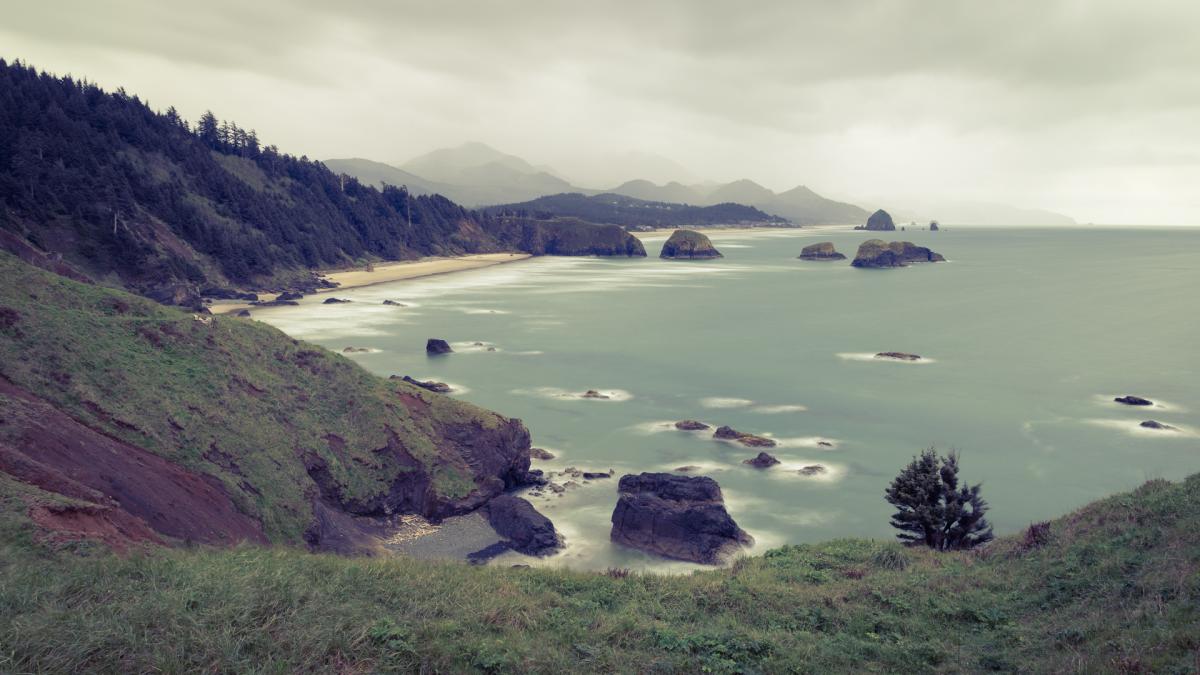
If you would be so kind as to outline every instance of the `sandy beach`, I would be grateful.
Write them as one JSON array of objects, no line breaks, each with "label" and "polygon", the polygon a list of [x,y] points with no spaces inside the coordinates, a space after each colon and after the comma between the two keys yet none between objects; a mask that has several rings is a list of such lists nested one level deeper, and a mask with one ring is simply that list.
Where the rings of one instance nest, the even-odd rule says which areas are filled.
[{"label": "sandy beach", "polygon": [[[381,263],[368,270],[364,269],[324,272],[322,276],[339,285],[332,289],[322,289],[317,293],[328,293],[377,284],[482,268],[527,259],[531,255],[523,253],[494,253],[469,255],[457,257],[428,257],[417,260]],[[213,313],[229,313],[244,309],[251,309],[255,306],[244,302],[213,302],[210,308]],[[262,301],[272,301],[277,294],[259,294]]]}]

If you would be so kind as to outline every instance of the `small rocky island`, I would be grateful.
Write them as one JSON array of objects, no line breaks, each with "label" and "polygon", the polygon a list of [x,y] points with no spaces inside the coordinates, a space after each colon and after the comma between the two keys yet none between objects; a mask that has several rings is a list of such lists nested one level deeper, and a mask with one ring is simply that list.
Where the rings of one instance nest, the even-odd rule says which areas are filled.
[{"label": "small rocky island", "polygon": [[431,338],[427,340],[426,349],[427,354],[432,355],[439,355],[451,353],[454,351],[444,339]]},{"label": "small rocky island", "polygon": [[836,251],[833,242],[820,242],[803,248],[798,258],[802,260],[819,261],[827,261],[844,260],[846,256],[841,253]]},{"label": "small rocky island", "polygon": [[780,462],[777,458],[763,451],[753,458],[744,460],[742,463],[756,468],[763,469],[779,464]]},{"label": "small rocky island", "polygon": [[623,475],[618,484],[619,498],[612,515],[611,539],[616,543],[671,558],[706,564],[720,564],[744,547],[753,544],[753,538],[739,527],[726,510],[719,485],[712,478],[673,475],[668,473],[644,473]]},{"label": "small rocky island", "polygon": [[1168,431],[1177,431],[1176,427],[1167,424],[1152,420],[1140,422],[1139,427],[1155,430]]},{"label": "small rocky island", "polygon": [[738,431],[728,426],[721,426],[713,433],[713,438],[723,440],[727,440],[737,442],[748,447],[775,447],[777,442],[772,439],[765,437]]},{"label": "small rocky island", "polygon": [[925,247],[918,246],[910,242],[887,242],[877,239],[872,239],[861,244],[851,265],[857,268],[882,268],[903,267],[911,263],[932,262],[944,262],[944,257]]},{"label": "small rocky island", "polygon": [[712,244],[707,236],[699,232],[681,229],[675,231],[663,245],[660,255],[661,259],[707,259],[724,257]]},{"label": "small rocky island", "polygon": [[880,231],[896,231],[895,223],[889,213],[882,209],[880,209],[870,215],[865,225],[856,227],[857,230]]},{"label": "small rocky island", "polygon": [[707,424],[696,420],[692,420],[682,420],[675,423],[674,426],[677,430],[692,431],[706,430],[712,428]]},{"label": "small rocky island", "polygon": [[1123,396],[1114,398],[1114,401],[1125,405],[1136,406],[1149,406],[1153,405],[1153,402],[1140,396],[1130,395]]},{"label": "small rocky island", "polygon": [[919,361],[923,358],[915,354],[900,352],[890,351],[888,352],[882,352],[875,354],[875,359],[891,360],[908,361],[912,362]]}]

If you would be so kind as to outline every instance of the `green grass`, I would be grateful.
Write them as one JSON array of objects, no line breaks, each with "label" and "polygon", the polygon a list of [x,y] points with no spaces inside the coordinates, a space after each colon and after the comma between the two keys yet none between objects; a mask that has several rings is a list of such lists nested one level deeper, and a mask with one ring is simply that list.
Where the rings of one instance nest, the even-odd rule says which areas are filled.
[{"label": "green grass", "polygon": [[50,551],[35,545],[15,514],[0,512],[0,533],[6,543],[0,563],[0,671],[337,672],[417,671],[564,672],[1136,672],[1195,673],[1200,662],[1200,483],[1200,474],[1178,484],[1155,480],[1132,493],[1112,497],[1053,522],[1044,545],[1028,548],[1020,536],[1003,538],[981,551],[938,554],[877,541],[847,540],[777,549],[722,569],[680,576],[594,574],[554,569],[483,568],[403,559],[347,559],[286,549],[158,550],[120,558],[87,550]]},{"label": "green grass", "polygon": [[[27,265],[6,254],[0,254],[0,310],[6,318],[0,324],[0,375],[38,395],[84,423],[192,469],[220,477],[241,510],[261,520],[268,536],[275,542],[299,542],[311,519],[310,496],[312,485],[300,457],[309,452],[322,456],[347,499],[365,499],[386,492],[395,475],[408,470],[392,452],[376,452],[395,438],[431,477],[437,494],[450,500],[467,495],[475,486],[473,469],[452,443],[443,442],[442,427],[455,423],[495,429],[506,422],[500,416],[451,398],[373,376],[341,355],[295,340],[263,323],[219,315],[206,324],[184,313],[126,293],[74,282]],[[423,400],[428,409],[412,414],[399,394]],[[17,425],[0,426],[0,443],[6,433]],[[331,445],[329,434],[345,441]]]}]

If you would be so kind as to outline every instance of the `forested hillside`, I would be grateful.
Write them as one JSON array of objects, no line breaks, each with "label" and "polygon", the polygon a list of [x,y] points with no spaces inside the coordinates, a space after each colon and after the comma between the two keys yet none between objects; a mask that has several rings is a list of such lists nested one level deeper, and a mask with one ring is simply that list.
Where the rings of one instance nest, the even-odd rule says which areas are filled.
[{"label": "forested hillside", "polygon": [[7,249],[19,249],[27,242],[58,257],[100,281],[154,295],[172,294],[178,285],[264,288],[304,282],[305,270],[347,264],[366,257],[390,259],[496,250],[503,247],[484,231],[473,214],[443,197],[410,195],[398,188],[376,189],[330,171],[318,162],[285,154],[259,140],[255,132],[206,114],[193,125],[170,108],[161,113],[122,89],[111,94],[86,81],[40,73],[29,66],[0,61],[0,235]]},{"label": "forested hillside", "polygon": [[566,217],[579,218],[589,222],[614,224],[626,227],[688,227],[726,225],[759,225],[788,226],[788,220],[771,215],[753,207],[732,203],[722,203],[709,206],[695,206],[673,203],[648,201],[611,193],[589,196],[578,193],[562,193],[543,197],[525,202],[494,207],[486,210],[487,214],[507,214],[532,215],[537,218]]}]

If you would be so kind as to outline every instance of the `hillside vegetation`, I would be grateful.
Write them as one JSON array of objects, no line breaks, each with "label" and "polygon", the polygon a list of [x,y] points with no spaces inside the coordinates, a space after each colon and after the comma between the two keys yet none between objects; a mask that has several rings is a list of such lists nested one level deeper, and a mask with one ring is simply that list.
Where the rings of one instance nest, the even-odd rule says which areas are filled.
[{"label": "hillside vegetation", "polygon": [[728,225],[755,225],[786,226],[791,225],[786,220],[742,204],[722,203],[709,206],[693,206],[686,204],[647,201],[612,193],[590,196],[578,193],[565,193],[546,196],[524,202],[488,208],[488,214],[506,214],[531,215],[538,218],[571,217],[597,223],[606,223],[629,227],[652,227],[659,228]]},{"label": "hillside vegetation", "polygon": [[87,505],[43,514],[45,520],[70,533],[73,519],[97,521],[82,530],[115,527],[114,538],[232,543],[240,539],[356,549],[357,518],[378,519],[402,512],[438,516],[469,510],[522,479],[529,466],[529,434],[522,424],[449,397],[371,375],[345,357],[293,339],[266,324],[230,317],[195,316],[119,291],[73,281],[33,267],[0,252],[0,398],[5,414],[0,423],[0,472]]},{"label": "hillside vegetation", "polygon": [[1133,492],[1100,501],[1034,532],[1000,540],[976,552],[941,553],[860,539],[784,547],[721,569],[682,576],[583,573],[556,569],[480,568],[399,558],[349,559],[285,549],[161,550],[118,557],[79,545],[54,551],[35,543],[32,527],[19,516],[24,487],[0,480],[0,645],[0,669],[14,671],[217,671],[672,672],[1196,672],[1200,635],[1200,475],[1179,484],[1152,481]]}]

